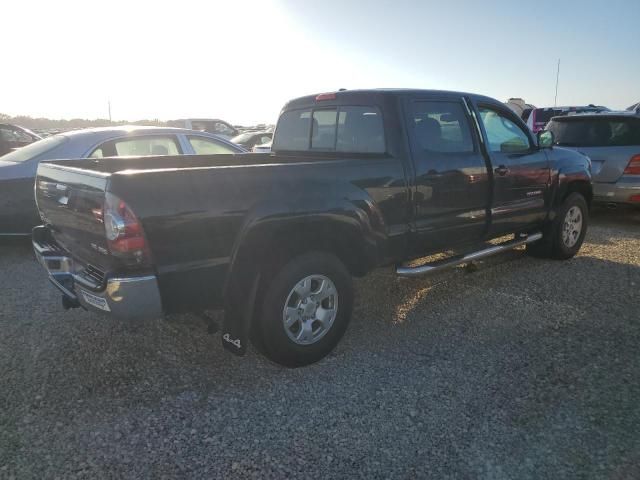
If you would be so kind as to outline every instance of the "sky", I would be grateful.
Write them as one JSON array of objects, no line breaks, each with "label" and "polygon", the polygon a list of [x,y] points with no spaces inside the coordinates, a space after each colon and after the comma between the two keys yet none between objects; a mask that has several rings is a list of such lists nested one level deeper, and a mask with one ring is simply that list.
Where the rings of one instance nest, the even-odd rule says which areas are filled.
[{"label": "sky", "polygon": [[274,123],[284,102],[297,96],[346,88],[404,87],[470,91],[506,101],[510,97],[520,97],[540,107],[554,105],[557,61],[561,60],[557,105],[597,104],[620,109],[640,101],[640,0],[527,1],[499,0],[394,0],[325,0],[318,2],[287,0],[182,1],[112,0],[25,0],[3,2],[0,35],[4,45],[0,69],[0,112],[11,115],[42,116],[52,118],[107,118],[110,100],[113,120],[203,118],[222,118],[234,124]]}]

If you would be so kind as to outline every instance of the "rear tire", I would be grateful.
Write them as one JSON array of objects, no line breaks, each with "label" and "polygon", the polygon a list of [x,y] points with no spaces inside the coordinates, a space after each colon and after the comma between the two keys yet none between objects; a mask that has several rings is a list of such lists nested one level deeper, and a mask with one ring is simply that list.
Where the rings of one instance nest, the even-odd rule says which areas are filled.
[{"label": "rear tire", "polygon": [[535,257],[565,260],[574,257],[580,249],[587,231],[589,216],[588,206],[586,201],[580,193],[574,192],[567,197],[556,213],[554,220],[547,225],[543,233],[543,237],[540,241],[527,245],[527,253]]},{"label": "rear tire", "polygon": [[[261,301],[252,333],[253,342],[266,357],[279,364],[289,367],[300,367],[319,361],[331,352],[343,336],[350,320],[353,303],[353,288],[351,276],[342,262],[332,254],[316,252],[303,254],[294,258],[281,267],[262,289]],[[263,281],[268,277],[263,276]]]}]

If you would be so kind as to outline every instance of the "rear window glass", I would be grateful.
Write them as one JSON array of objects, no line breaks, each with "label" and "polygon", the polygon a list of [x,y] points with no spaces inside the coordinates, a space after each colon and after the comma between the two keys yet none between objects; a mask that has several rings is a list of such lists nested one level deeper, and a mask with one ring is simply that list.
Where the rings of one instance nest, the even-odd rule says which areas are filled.
[{"label": "rear window glass", "polygon": [[330,110],[317,110],[313,112],[311,143],[311,149],[332,150],[335,148],[336,136],[337,110],[332,109]]},{"label": "rear window glass", "polygon": [[557,116],[566,115],[567,112],[563,112],[562,110],[558,109],[535,109],[534,120],[537,123],[547,123],[552,117]]},{"label": "rear window glass", "polygon": [[608,110],[604,107],[592,106],[585,106],[583,107],[563,107],[553,108],[535,109],[535,123],[546,123],[550,121],[552,117],[561,116],[570,116],[582,113],[594,113]]},{"label": "rear window glass", "polygon": [[351,106],[344,106],[336,108],[309,110],[293,110],[285,112],[280,116],[273,143],[273,151],[306,151],[310,150],[327,151],[335,151],[349,153],[384,153],[385,149],[383,119],[380,111],[375,107]]},{"label": "rear window glass", "polygon": [[17,162],[21,162],[28,161],[49,151],[54,149],[59,145],[67,141],[67,137],[60,135],[55,135],[35,142],[7,154],[1,157],[2,161]]},{"label": "rear window glass", "polygon": [[602,146],[629,146],[640,145],[640,120],[636,119],[602,118],[568,118],[552,120],[546,128],[554,133],[556,144],[567,146],[597,147]]},{"label": "rear window glass", "polygon": [[290,151],[304,151],[309,149],[311,117],[311,110],[291,110],[283,113],[279,119],[273,144],[273,150]]}]

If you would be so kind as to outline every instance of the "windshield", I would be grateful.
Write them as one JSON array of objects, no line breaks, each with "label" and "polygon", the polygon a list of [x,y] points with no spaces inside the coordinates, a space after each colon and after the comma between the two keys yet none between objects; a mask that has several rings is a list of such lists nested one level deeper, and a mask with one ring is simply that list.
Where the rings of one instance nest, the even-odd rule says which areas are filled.
[{"label": "windshield", "polygon": [[567,117],[552,120],[546,128],[554,133],[556,145],[565,146],[592,147],[609,146],[625,146],[640,145],[640,119],[628,118],[596,118],[592,117],[576,118]]},{"label": "windshield", "polygon": [[28,161],[42,154],[51,150],[61,144],[67,141],[67,137],[60,135],[57,135],[48,137],[16,150],[1,157],[0,158],[3,161],[14,162],[19,163]]}]

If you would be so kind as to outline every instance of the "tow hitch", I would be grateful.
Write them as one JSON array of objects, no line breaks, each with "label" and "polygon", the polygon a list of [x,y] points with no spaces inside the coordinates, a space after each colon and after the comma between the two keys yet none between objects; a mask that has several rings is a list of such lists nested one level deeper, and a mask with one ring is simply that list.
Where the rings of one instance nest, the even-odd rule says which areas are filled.
[{"label": "tow hitch", "polygon": [[66,310],[82,307],[81,306],[77,299],[69,297],[69,296],[63,294],[61,298],[62,300],[62,307]]}]

